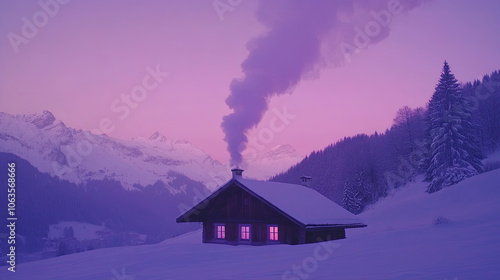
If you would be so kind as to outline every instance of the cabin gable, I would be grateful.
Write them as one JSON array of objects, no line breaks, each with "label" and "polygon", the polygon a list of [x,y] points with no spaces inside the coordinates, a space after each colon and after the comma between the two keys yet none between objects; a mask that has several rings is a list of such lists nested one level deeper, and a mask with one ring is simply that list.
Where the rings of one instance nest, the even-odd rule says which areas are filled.
[{"label": "cabin gable", "polygon": [[[236,184],[232,184],[217,196],[212,198],[209,204],[201,214],[203,221],[203,242],[208,243],[249,244],[255,245],[262,244],[285,243],[298,243],[298,235],[291,234],[298,230],[300,226],[269,205]],[[224,226],[224,233],[222,236],[220,226]],[[245,234],[248,226],[248,236]]]}]

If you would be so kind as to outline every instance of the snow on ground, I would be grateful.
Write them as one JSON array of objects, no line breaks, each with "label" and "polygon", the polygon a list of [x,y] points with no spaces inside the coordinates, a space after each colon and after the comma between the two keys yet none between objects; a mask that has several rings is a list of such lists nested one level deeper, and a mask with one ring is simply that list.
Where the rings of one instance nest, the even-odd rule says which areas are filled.
[{"label": "snow on ground", "polygon": [[18,265],[15,273],[7,271],[7,267],[0,267],[0,279],[107,279],[119,280],[188,279],[357,279],[421,279],[452,280],[475,279],[500,279],[500,170],[495,170],[469,179],[431,195],[424,193],[425,183],[415,183],[398,190],[359,216],[368,224],[367,228],[347,230],[347,239],[305,245],[237,246],[201,244],[201,231],[190,233],[153,245],[102,249]]},{"label": "snow on ground", "polygon": [[72,221],[62,221],[57,224],[51,225],[49,227],[49,231],[48,235],[49,239],[60,238],[64,238],[67,230],[70,228],[73,228],[74,237],[78,240],[87,240],[96,239],[99,237],[97,233],[99,231],[107,231],[107,227],[95,225],[92,224]]},{"label": "snow on ground", "polygon": [[485,167],[492,166],[496,167],[500,167],[500,150],[488,155],[487,158],[483,159],[482,161],[485,166]]}]

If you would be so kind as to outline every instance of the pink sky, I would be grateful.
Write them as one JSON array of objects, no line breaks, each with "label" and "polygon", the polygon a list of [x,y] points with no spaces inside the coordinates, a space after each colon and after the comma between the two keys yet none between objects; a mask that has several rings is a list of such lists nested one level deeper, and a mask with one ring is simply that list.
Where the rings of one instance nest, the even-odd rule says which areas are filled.
[{"label": "pink sky", "polygon": [[[210,1],[74,1],[60,7],[26,44],[20,44],[16,53],[7,35],[12,32],[21,36],[24,16],[30,20],[42,10],[37,1],[0,1],[0,111],[15,114],[33,113],[48,110],[70,127],[87,130],[97,129],[102,119],[108,118],[115,127],[109,136],[127,139],[139,136],[148,136],[157,131],[172,139],[187,139],[224,163],[229,159],[220,125],[223,116],[231,112],[225,103],[232,78],[241,76],[240,64],[247,57],[246,42],[265,31],[254,17],[255,1],[245,0],[220,19]],[[290,94],[271,99],[269,110],[260,125],[250,133],[250,137],[266,136],[250,147],[265,150],[280,144],[291,144],[303,155],[322,148],[344,137],[360,133],[382,132],[390,126],[397,109],[405,105],[412,107],[423,106],[431,96],[445,58],[460,81],[470,81],[500,68],[500,4],[496,1],[456,1],[434,0],[405,14],[400,14],[393,18],[389,37],[355,55],[344,67],[323,69],[318,77],[302,81]],[[147,67],[157,67],[170,74],[146,94],[126,116],[111,110],[113,100],[122,106],[120,95],[131,93],[134,87],[141,85],[148,74]],[[286,106],[287,113],[295,115],[282,127],[273,110],[283,111]]]}]

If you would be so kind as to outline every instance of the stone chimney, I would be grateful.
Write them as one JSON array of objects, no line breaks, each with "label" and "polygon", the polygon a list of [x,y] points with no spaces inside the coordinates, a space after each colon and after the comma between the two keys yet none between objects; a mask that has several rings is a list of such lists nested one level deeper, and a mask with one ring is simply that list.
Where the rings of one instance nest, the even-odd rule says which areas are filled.
[{"label": "stone chimney", "polygon": [[312,177],[306,176],[302,176],[301,175],[300,180],[301,185],[308,187],[312,186],[311,185],[312,179]]},{"label": "stone chimney", "polygon": [[244,170],[237,168],[233,168],[235,169],[231,169],[232,174],[232,178],[235,179],[240,179],[242,178],[242,174]]}]

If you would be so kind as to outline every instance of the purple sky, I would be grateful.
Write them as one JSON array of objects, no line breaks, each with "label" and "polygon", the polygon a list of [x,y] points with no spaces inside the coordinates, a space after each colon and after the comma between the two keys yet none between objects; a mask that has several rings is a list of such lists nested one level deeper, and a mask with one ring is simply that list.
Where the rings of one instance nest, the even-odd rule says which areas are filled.
[{"label": "purple sky", "polygon": [[[138,136],[148,136],[157,130],[169,138],[189,140],[223,162],[229,159],[221,126],[222,117],[232,112],[225,103],[232,79],[242,76],[240,65],[248,55],[246,42],[266,31],[253,15],[258,2],[245,0],[219,17],[211,1],[73,1],[63,6],[45,23],[39,1],[0,1],[0,111],[14,114],[40,112],[48,109],[69,126],[86,130],[98,129],[100,121],[108,118],[114,127],[109,136],[127,139]],[[352,56],[352,60],[341,67],[323,69],[300,83],[287,94],[271,99],[268,111],[258,127],[250,131],[249,137],[259,139],[256,144],[250,141],[250,148],[267,150],[278,144],[291,144],[303,155],[350,135],[383,131],[389,127],[398,108],[407,105],[411,107],[424,106],[431,95],[445,59],[449,62],[453,72],[460,81],[473,80],[500,67],[500,1],[454,1],[436,0],[427,2],[409,12],[396,15],[392,18],[389,37]],[[33,23],[33,16],[41,25],[33,36],[15,46],[11,44],[13,33],[22,36],[23,16]],[[128,95],[144,83],[150,89],[144,94],[138,91],[136,107],[125,113],[120,95]],[[158,66],[161,71],[170,73],[158,83],[149,77],[147,67],[154,69]],[[284,127],[273,111],[283,111],[285,107],[287,112],[296,116],[287,120]],[[116,111],[110,109],[114,102]]]}]

